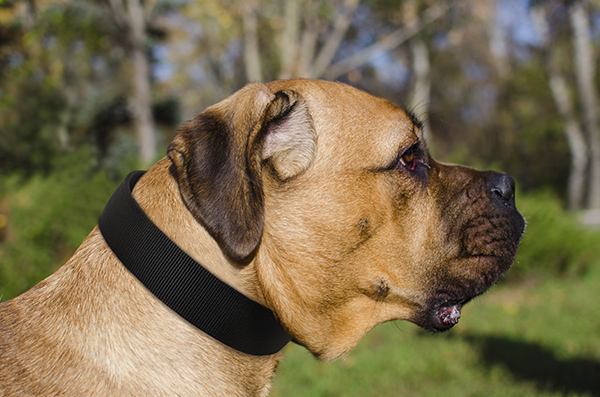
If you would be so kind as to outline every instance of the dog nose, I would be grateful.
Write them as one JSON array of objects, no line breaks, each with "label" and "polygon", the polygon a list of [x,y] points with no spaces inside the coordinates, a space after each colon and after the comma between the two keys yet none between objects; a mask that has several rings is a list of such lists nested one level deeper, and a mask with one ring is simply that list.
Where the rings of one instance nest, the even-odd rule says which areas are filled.
[{"label": "dog nose", "polygon": [[494,173],[489,174],[486,182],[488,187],[492,193],[502,199],[508,203],[514,204],[515,190],[515,181],[509,176],[505,174],[501,173]]}]

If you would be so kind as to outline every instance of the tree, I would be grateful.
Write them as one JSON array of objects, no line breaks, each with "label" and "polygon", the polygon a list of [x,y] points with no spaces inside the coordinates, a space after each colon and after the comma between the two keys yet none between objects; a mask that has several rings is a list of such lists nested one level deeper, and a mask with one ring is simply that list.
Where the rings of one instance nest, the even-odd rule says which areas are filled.
[{"label": "tree", "polygon": [[571,166],[567,192],[567,206],[572,210],[579,209],[583,205],[588,157],[584,133],[578,120],[566,77],[557,64],[557,58],[556,47],[551,45],[551,30],[546,11],[543,4],[538,3],[533,5],[530,9],[533,23],[540,37],[544,54],[544,64],[548,77],[548,83],[554,99],[557,109],[563,120],[565,131],[571,153]]},{"label": "tree", "polygon": [[[511,22],[497,16],[503,6],[525,3],[500,0],[494,2],[414,0],[337,0],[325,3],[316,0],[264,1],[221,0],[178,1],[106,0],[32,0],[8,5],[9,9],[25,10],[16,29],[0,20],[0,30],[5,40],[0,43],[0,122],[4,127],[0,139],[0,165],[18,163],[42,170],[48,167],[48,159],[97,138],[97,153],[110,159],[116,151],[106,149],[127,141],[132,122],[137,131],[146,162],[151,161],[154,150],[149,149],[160,128],[159,119],[150,115],[151,98],[173,92],[186,106],[185,117],[193,115],[251,80],[304,77],[342,80],[406,106],[423,117],[436,156],[451,156],[454,161],[493,166],[516,175],[522,188],[528,189],[550,184],[556,190],[564,189],[569,173],[565,164],[571,164],[569,203],[572,208],[592,194],[590,173],[592,127],[598,117],[593,115],[595,93],[583,92],[595,85],[593,65],[579,71],[592,57],[589,33],[597,22],[590,16],[579,22],[578,4],[552,0],[544,7],[549,33],[545,52],[535,43],[525,43],[513,36]],[[592,3],[581,3],[582,7],[592,9]],[[547,155],[539,156],[540,146]]]},{"label": "tree", "polygon": [[132,107],[134,124],[138,141],[140,159],[144,166],[149,166],[152,162],[156,153],[156,139],[154,133],[154,124],[152,114],[150,78],[150,71],[148,59],[146,53],[146,40],[147,22],[154,3],[140,0],[110,0],[110,5],[115,19],[126,35],[128,44],[132,50],[133,58],[133,69],[132,74],[133,80]]},{"label": "tree", "polygon": [[[433,146],[433,140],[431,134],[428,115],[429,109],[431,91],[430,60],[429,49],[424,39],[417,34],[410,40],[411,68],[413,76],[413,93],[409,104],[409,108],[421,115],[426,115],[422,117],[424,134],[425,139]],[[421,23],[420,16],[418,12],[418,4],[417,0],[409,0],[404,2],[403,10],[405,26],[412,31],[417,31]]]},{"label": "tree", "polygon": [[[175,90],[186,98],[187,114],[192,114],[250,81],[297,77],[352,80],[351,72],[358,77],[357,69],[369,70],[373,61],[386,56],[435,22],[441,19],[452,6],[452,2],[419,3],[419,18],[416,24],[407,29],[401,21],[383,26],[374,10],[380,4],[373,0],[361,3],[357,0],[339,0],[332,2],[322,2],[314,0],[260,1],[225,0],[220,2],[204,1],[186,3],[178,17],[165,21],[173,36],[194,46],[174,46],[169,55],[175,78],[172,84]],[[362,31],[367,31],[371,39],[364,40]],[[199,91],[193,87],[203,87]]]},{"label": "tree", "polygon": [[87,123],[92,116],[95,99],[104,96],[113,87],[123,85],[120,76],[111,73],[118,60],[112,54],[111,41],[102,38],[112,37],[114,25],[106,22],[103,14],[86,2],[33,1],[4,4],[4,18],[0,23],[0,28],[5,34],[0,44],[0,74],[0,123],[3,127],[0,136],[0,168],[4,171],[18,169],[26,174],[51,171],[54,158],[79,146],[92,143],[92,137],[88,134]]},{"label": "tree", "polygon": [[[241,7],[244,35],[244,60],[246,73],[246,77],[249,82],[259,81],[263,80],[261,57],[259,50],[257,20],[257,8],[255,3],[251,2],[244,2]],[[289,3],[296,3],[293,0]]]},{"label": "tree", "polygon": [[[334,7],[311,0],[291,0],[284,3],[282,8],[277,7],[277,17],[281,22],[275,29],[273,36],[279,38],[277,45],[278,54],[275,54],[280,63],[279,71],[272,77],[283,78],[298,77],[315,78],[322,77],[332,61],[350,26],[359,1],[355,0],[344,0]],[[260,80],[264,74],[262,70],[258,28],[259,8],[257,2],[244,2],[239,6],[244,28],[244,42],[245,64],[248,80]],[[318,35],[318,31],[328,31],[327,37],[323,39]],[[327,18],[319,18],[318,15],[327,15]]]},{"label": "tree", "polygon": [[329,79],[335,79],[370,62],[379,57],[397,48],[408,41],[408,40],[445,15],[449,9],[450,5],[444,2],[437,2],[430,6],[422,12],[418,23],[407,26],[402,26],[398,27],[393,31],[384,35],[374,43],[355,52],[339,61],[333,63],[327,67],[322,76]]},{"label": "tree", "polygon": [[[397,27],[394,31],[384,35],[375,42],[367,46],[360,47],[347,56],[335,61],[341,46],[348,43],[347,36],[359,5],[359,0],[343,0],[334,4],[317,2],[312,0],[291,0],[284,3],[283,9],[266,7],[262,4],[260,10],[255,2],[245,2],[240,6],[244,30],[245,66],[248,80],[257,80],[266,75],[261,66],[261,58],[265,55],[260,53],[259,48],[277,48],[278,54],[270,54],[279,60],[279,69],[272,78],[283,78],[298,77],[336,79],[367,64],[382,55],[402,45],[429,25],[443,16],[448,9],[446,3],[430,5],[422,14],[421,18],[412,17],[410,25]],[[273,8],[277,10],[274,17],[282,22],[273,27],[274,32],[271,36],[280,38],[277,46],[260,45],[260,36],[258,29],[260,18],[259,11],[264,10],[272,13]]]},{"label": "tree", "polygon": [[[540,36],[544,52],[545,66],[548,77],[548,82],[558,110],[562,118],[571,153],[572,162],[568,186],[568,207],[572,210],[584,208],[600,208],[600,154],[598,103],[594,77],[596,72],[594,59],[590,25],[584,3],[580,1],[568,2],[564,5],[569,17],[574,65],[573,75],[577,83],[577,94],[582,111],[582,122],[579,121],[574,100],[569,89],[568,78],[558,64],[561,49],[551,41],[552,26],[548,21],[549,17],[545,8],[555,3],[538,1],[533,3],[530,9],[535,28]],[[586,187],[588,195],[585,201]]]},{"label": "tree", "polygon": [[[146,165],[153,160],[156,149],[155,131],[152,112],[170,105],[170,112],[177,110],[169,100],[150,102],[153,97],[150,84],[151,74],[148,56],[150,45],[160,41],[160,28],[147,25],[150,11],[156,9],[149,3],[114,1],[98,0],[32,0],[27,2],[11,2],[4,4],[0,27],[3,38],[0,42],[0,123],[4,126],[0,138],[0,167],[4,170],[20,169],[29,173],[51,171],[53,160],[62,154],[85,145],[94,146],[98,166],[102,164],[104,157],[110,154],[108,149],[119,131],[128,132],[132,122],[140,132],[140,157]],[[174,116],[168,121],[161,112],[159,121],[172,123]],[[162,6],[154,15],[159,16],[165,11]]]},{"label": "tree", "polygon": [[596,72],[596,64],[591,37],[592,33],[590,26],[588,12],[583,1],[576,0],[569,3],[569,12],[572,32],[578,91],[583,112],[583,123],[590,155],[589,193],[587,203],[588,208],[595,209],[600,209],[600,144],[598,106],[597,91],[594,79]]}]

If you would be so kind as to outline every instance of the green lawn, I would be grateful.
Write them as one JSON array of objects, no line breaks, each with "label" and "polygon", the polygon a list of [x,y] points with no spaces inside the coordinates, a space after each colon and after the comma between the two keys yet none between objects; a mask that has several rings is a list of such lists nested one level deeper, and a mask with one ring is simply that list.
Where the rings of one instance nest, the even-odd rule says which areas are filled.
[{"label": "green lawn", "polygon": [[577,278],[525,281],[518,284],[500,285],[467,306],[459,323],[454,329],[443,335],[427,334],[412,324],[401,322],[389,323],[376,327],[345,360],[333,363],[322,363],[313,358],[303,347],[291,344],[284,350],[285,358],[280,365],[274,382],[272,395],[277,396],[509,396],[600,396],[600,269],[594,268]]}]

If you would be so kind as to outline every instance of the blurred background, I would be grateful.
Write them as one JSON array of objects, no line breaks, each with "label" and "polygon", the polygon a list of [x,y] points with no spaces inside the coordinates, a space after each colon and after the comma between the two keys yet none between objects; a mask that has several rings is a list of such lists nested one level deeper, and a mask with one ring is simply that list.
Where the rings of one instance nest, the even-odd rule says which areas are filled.
[{"label": "blurred background", "polygon": [[376,327],[346,360],[329,364],[316,362],[303,348],[290,344],[273,387],[273,395],[358,395],[600,395],[600,127],[599,108],[600,0],[350,0],[328,1],[304,0],[273,1],[223,0],[0,0],[0,299],[7,300],[31,287],[63,264],[91,230],[110,194],[129,171],[146,167],[162,157],[177,125],[251,81],[304,77],[343,81],[406,107],[423,119],[431,151],[438,159],[509,172],[518,182],[517,204],[529,223],[514,267],[493,290],[464,309],[461,323],[446,335],[427,335],[410,324],[394,323]]}]

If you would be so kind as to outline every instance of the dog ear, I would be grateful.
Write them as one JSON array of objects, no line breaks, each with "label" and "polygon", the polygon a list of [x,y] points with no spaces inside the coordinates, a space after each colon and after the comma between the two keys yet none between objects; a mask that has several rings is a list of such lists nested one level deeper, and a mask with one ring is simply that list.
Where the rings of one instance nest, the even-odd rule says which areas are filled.
[{"label": "dog ear", "polygon": [[178,183],[182,197],[189,210],[219,244],[224,253],[232,260],[244,263],[251,260],[261,240],[264,217],[262,182],[262,171],[264,163],[270,163],[272,168],[282,181],[292,178],[306,169],[314,156],[316,140],[313,124],[305,101],[294,91],[281,91],[273,94],[264,84],[257,83],[249,85],[185,123],[177,130],[167,152],[172,162],[171,171]]},{"label": "dog ear", "polygon": [[279,179],[284,181],[290,179],[306,170],[312,161],[316,152],[317,139],[312,118],[310,115],[306,101],[294,91],[286,90],[275,93],[276,97],[269,108],[266,116],[262,147],[261,159],[268,160]]}]

